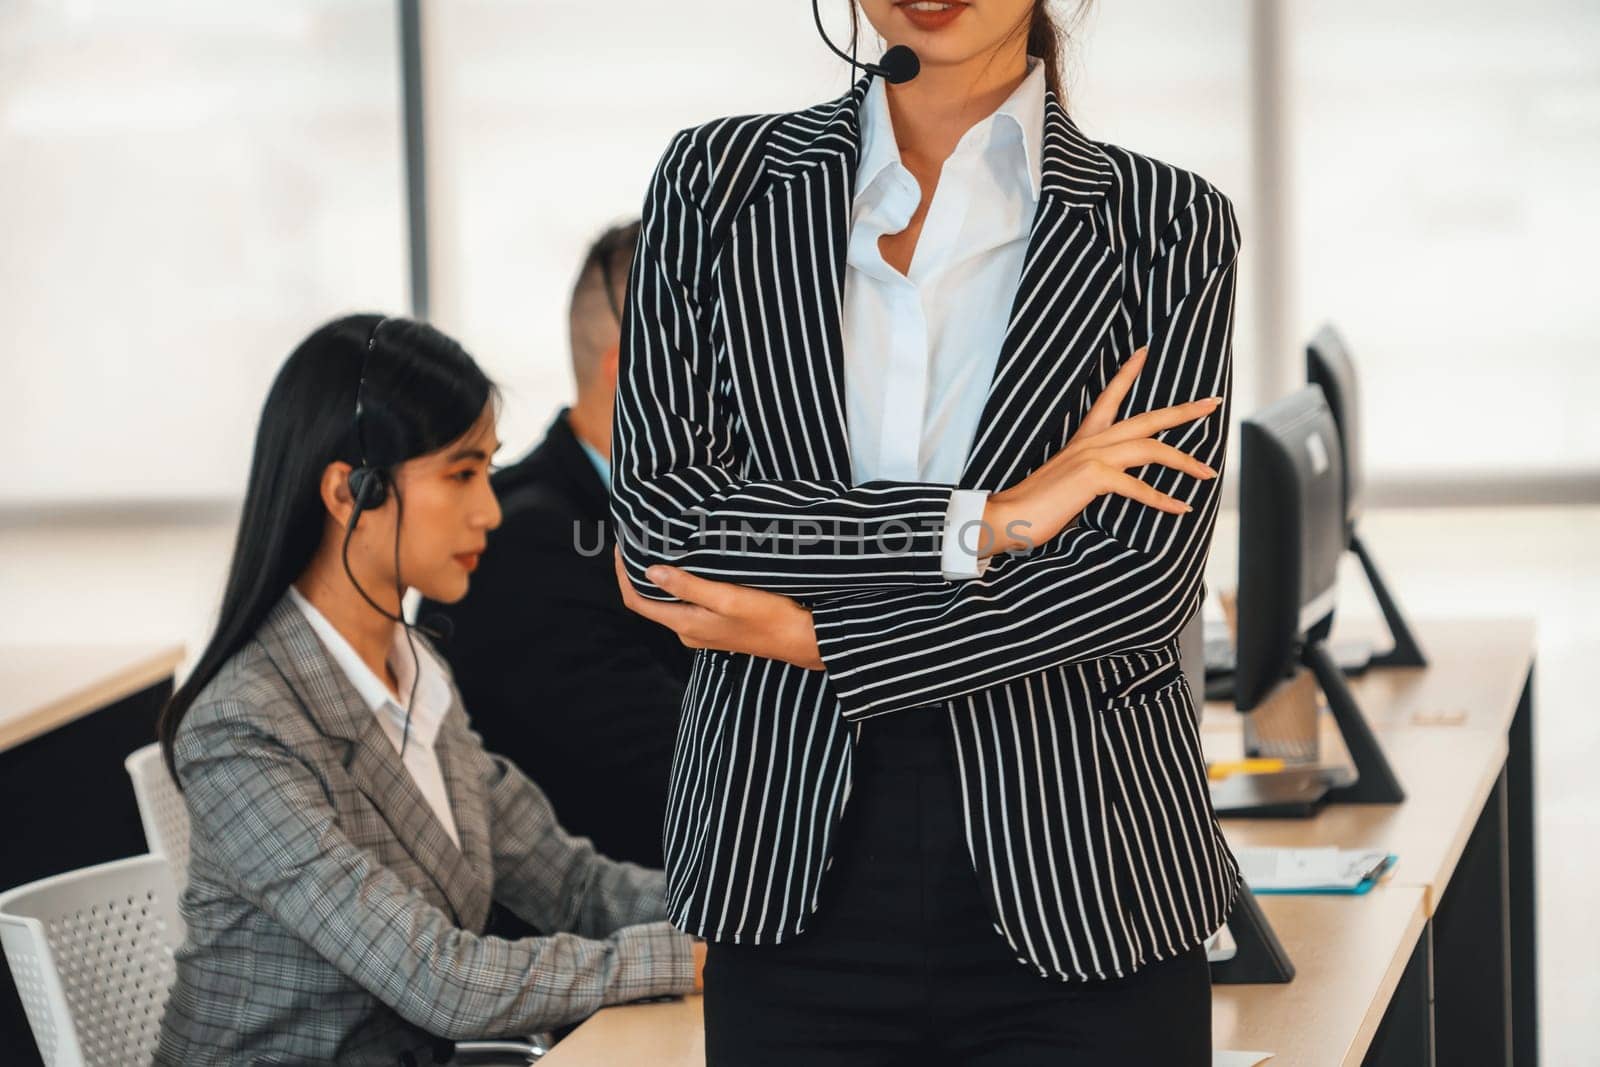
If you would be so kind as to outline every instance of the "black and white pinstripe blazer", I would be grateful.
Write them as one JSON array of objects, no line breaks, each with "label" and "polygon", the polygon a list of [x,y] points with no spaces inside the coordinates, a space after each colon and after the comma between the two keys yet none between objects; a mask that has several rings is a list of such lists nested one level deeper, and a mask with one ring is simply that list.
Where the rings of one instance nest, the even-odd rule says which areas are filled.
[{"label": "black and white pinstripe blazer", "polygon": [[[850,789],[852,743],[864,718],[891,713],[946,715],[958,757],[968,845],[1000,934],[1041,975],[1080,981],[1120,975],[1198,944],[1226,918],[1239,878],[1210,806],[1191,692],[1179,665],[1179,634],[1204,597],[1202,578],[1222,484],[1153,465],[1131,472],[1194,507],[1175,516],[1114,496],[1099,497],[1070,529],[1024,553],[997,558],[981,578],[952,582],[941,577],[941,529],[952,486],[884,481],[853,485],[843,395],[840,307],[865,78],[846,96],[800,112],[728,118],[679,132],[665,152],[649,186],[626,308],[614,432],[613,510],[630,579],[644,596],[667,599],[642,573],[651,561],[789,595],[812,607],[825,672],[718,650],[698,653],[682,711],[664,830],[672,921],[711,940],[772,944],[800,931],[827,894],[822,874]],[[1042,140],[1042,191],[1007,332],[959,488],[997,490],[1014,484],[1064,446],[1120,364],[1145,343],[1150,355],[1121,415],[1222,395],[1218,412],[1160,436],[1222,472],[1231,394],[1231,336],[1238,234],[1231,202],[1198,175],[1085,138],[1050,94]]]}]

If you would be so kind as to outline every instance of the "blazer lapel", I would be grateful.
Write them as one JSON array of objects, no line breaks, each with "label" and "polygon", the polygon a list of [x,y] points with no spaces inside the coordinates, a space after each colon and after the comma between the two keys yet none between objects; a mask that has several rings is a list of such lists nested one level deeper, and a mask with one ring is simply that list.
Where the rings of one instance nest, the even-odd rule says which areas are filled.
[{"label": "blazer lapel", "polygon": [[[860,138],[859,112],[872,76],[868,75],[836,102],[778,118],[766,139],[765,171],[778,181],[735,219],[727,245],[736,269],[721,272],[722,306],[735,358],[747,362],[732,375],[734,383],[770,383],[758,396],[738,398],[759,457],[822,477],[852,480],[844,394],[842,296]],[[1067,402],[1092,374],[1121,296],[1121,262],[1110,245],[1100,209],[1113,174],[1104,154],[1077,129],[1053,94],[1047,91],[1041,158],[1041,193],[1005,337],[959,486],[1001,489],[1044,461],[1063,438],[1060,412],[1078,413]],[[743,281],[772,278],[775,289]],[[811,337],[806,323],[819,321],[820,333]],[[805,401],[820,396],[823,412]]]},{"label": "blazer lapel", "polygon": [[452,841],[401,762],[391,742],[368,709],[371,722],[356,740],[348,767],[353,781],[385,818],[399,842],[434,883],[448,903],[455,922],[464,928],[474,928],[476,878],[462,852]]},{"label": "blazer lapel", "polygon": [[849,94],[827,104],[776,118],[766,136],[762,170],[775,181],[734,219],[730,226],[724,266],[719,272],[721,310],[735,368],[732,377],[757,461],[805,475],[851,482],[852,473],[845,404],[841,308],[856,167],[859,153],[859,109],[871,77],[860,79]]},{"label": "blazer lapel", "polygon": [[436,741],[436,750],[460,841],[460,850],[465,862],[463,866],[473,874],[461,907],[464,925],[480,931],[488,917],[494,880],[489,805],[482,777],[471,772],[470,747],[478,744],[469,732],[465,715],[457,694]]},{"label": "blazer lapel", "polygon": [[1064,438],[1058,413],[1077,408],[1065,404],[1096,369],[1097,358],[1121,297],[1121,257],[1115,254],[1104,234],[1105,223],[1098,208],[1112,177],[1108,160],[1076,128],[1052,94],[1047,92],[1042,148],[1041,196],[1032,226],[1022,274],[987,398],[959,485],[963,488],[1000,490],[1043,462]]},{"label": "blazer lapel", "polygon": [[373,713],[326,650],[298,608],[286,595],[273,609],[262,629],[262,640],[301,696],[308,714],[326,737],[346,742],[345,765],[352,781],[384,818],[399,843],[430,878],[447,903],[458,926],[473,927],[469,920],[488,907],[478,899],[489,892],[443,827],[400,760],[399,755]]}]

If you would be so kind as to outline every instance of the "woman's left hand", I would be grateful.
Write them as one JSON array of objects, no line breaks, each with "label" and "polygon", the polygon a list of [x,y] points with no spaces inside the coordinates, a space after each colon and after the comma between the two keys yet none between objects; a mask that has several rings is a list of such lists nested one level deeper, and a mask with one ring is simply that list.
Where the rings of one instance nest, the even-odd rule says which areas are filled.
[{"label": "woman's left hand", "polygon": [[810,611],[788,597],[758,589],[704,579],[676,567],[658,564],[648,568],[647,578],[659,588],[677,598],[680,603],[667,603],[640,597],[628,580],[619,549],[614,550],[615,571],[625,607],[674,631],[686,647],[723,650],[778,660],[811,670],[824,670]]}]

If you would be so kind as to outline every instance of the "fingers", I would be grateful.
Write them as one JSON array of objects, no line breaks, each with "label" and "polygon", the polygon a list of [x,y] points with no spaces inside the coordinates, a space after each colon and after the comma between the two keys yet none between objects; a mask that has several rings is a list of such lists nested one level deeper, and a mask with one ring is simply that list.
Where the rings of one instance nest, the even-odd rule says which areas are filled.
[{"label": "fingers", "polygon": [[1193,510],[1190,505],[1158,490],[1137,478],[1123,472],[1112,472],[1108,479],[1109,490],[1130,499],[1172,514],[1184,514]]},{"label": "fingers", "polygon": [[1107,433],[1114,436],[1107,440],[1121,440],[1133,437],[1148,437],[1165,430],[1214,414],[1221,407],[1222,397],[1211,397],[1142,413],[1116,423]]},{"label": "fingers", "polygon": [[1129,359],[1125,361],[1114,376],[1111,384],[1122,384],[1124,394],[1145,363],[1148,353],[1148,346],[1142,346],[1129,355]]},{"label": "fingers", "polygon": [[[707,614],[705,609],[695,604],[686,602],[674,603],[653,600],[639,595],[628,578],[619,548],[614,551],[614,566],[624,605],[630,610],[673,631],[687,647],[701,647],[698,637]],[[671,592],[664,583],[651,576],[651,581],[665,591]],[[675,568],[666,567],[661,569],[692,578]],[[663,576],[667,584],[675,581],[675,576]]]},{"label": "fingers", "polygon": [[642,617],[665,627],[672,631],[686,647],[697,648],[706,646],[708,628],[715,623],[717,617],[698,605],[656,601],[641,597],[636,597],[637,604],[631,608]]},{"label": "fingers", "polygon": [[[676,567],[658,563],[645,569],[646,578],[663,592],[676,599],[670,603],[639,595],[629,580],[619,550],[613,558],[625,606],[645,618],[671,629],[686,647],[712,649],[778,658],[804,666],[817,657],[809,613],[790,598],[751,587],[706,579]],[[805,620],[805,632],[796,639],[793,626],[797,611]],[[799,647],[799,654],[789,652]]]},{"label": "fingers", "polygon": [[1080,432],[1097,433],[1109,428],[1115,420],[1115,416],[1131,388],[1135,378],[1144,365],[1148,350],[1146,346],[1135,351],[1119,369],[1096,400],[1083,421]]},{"label": "fingers", "polygon": [[[726,584],[701,578],[677,567],[661,564],[648,566],[645,573],[646,579],[664,592],[683,602],[700,605],[714,611],[725,610],[730,587]],[[625,606],[637,611],[636,603],[649,604],[660,603],[638,595],[627,575],[618,546],[614,551],[615,567]]]},{"label": "fingers", "polygon": [[1204,480],[1216,479],[1218,472],[1203,461],[1171,445],[1148,438],[1140,438],[1094,449],[1092,457],[1122,471],[1154,462]]},{"label": "fingers", "polygon": [[647,568],[645,577],[659,588],[682,601],[700,605],[715,612],[726,612],[728,587],[726,583],[717,582],[699,577],[679,568],[657,563]]}]

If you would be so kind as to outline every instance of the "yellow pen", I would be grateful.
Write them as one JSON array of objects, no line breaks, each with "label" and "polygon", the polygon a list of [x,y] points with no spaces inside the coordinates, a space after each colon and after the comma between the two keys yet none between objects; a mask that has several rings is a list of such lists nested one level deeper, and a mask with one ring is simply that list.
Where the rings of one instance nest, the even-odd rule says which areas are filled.
[{"label": "yellow pen", "polygon": [[1213,780],[1219,780],[1236,773],[1257,774],[1277,772],[1284,769],[1284,760],[1280,758],[1248,758],[1238,760],[1222,761],[1209,765],[1207,769],[1208,777]]}]

